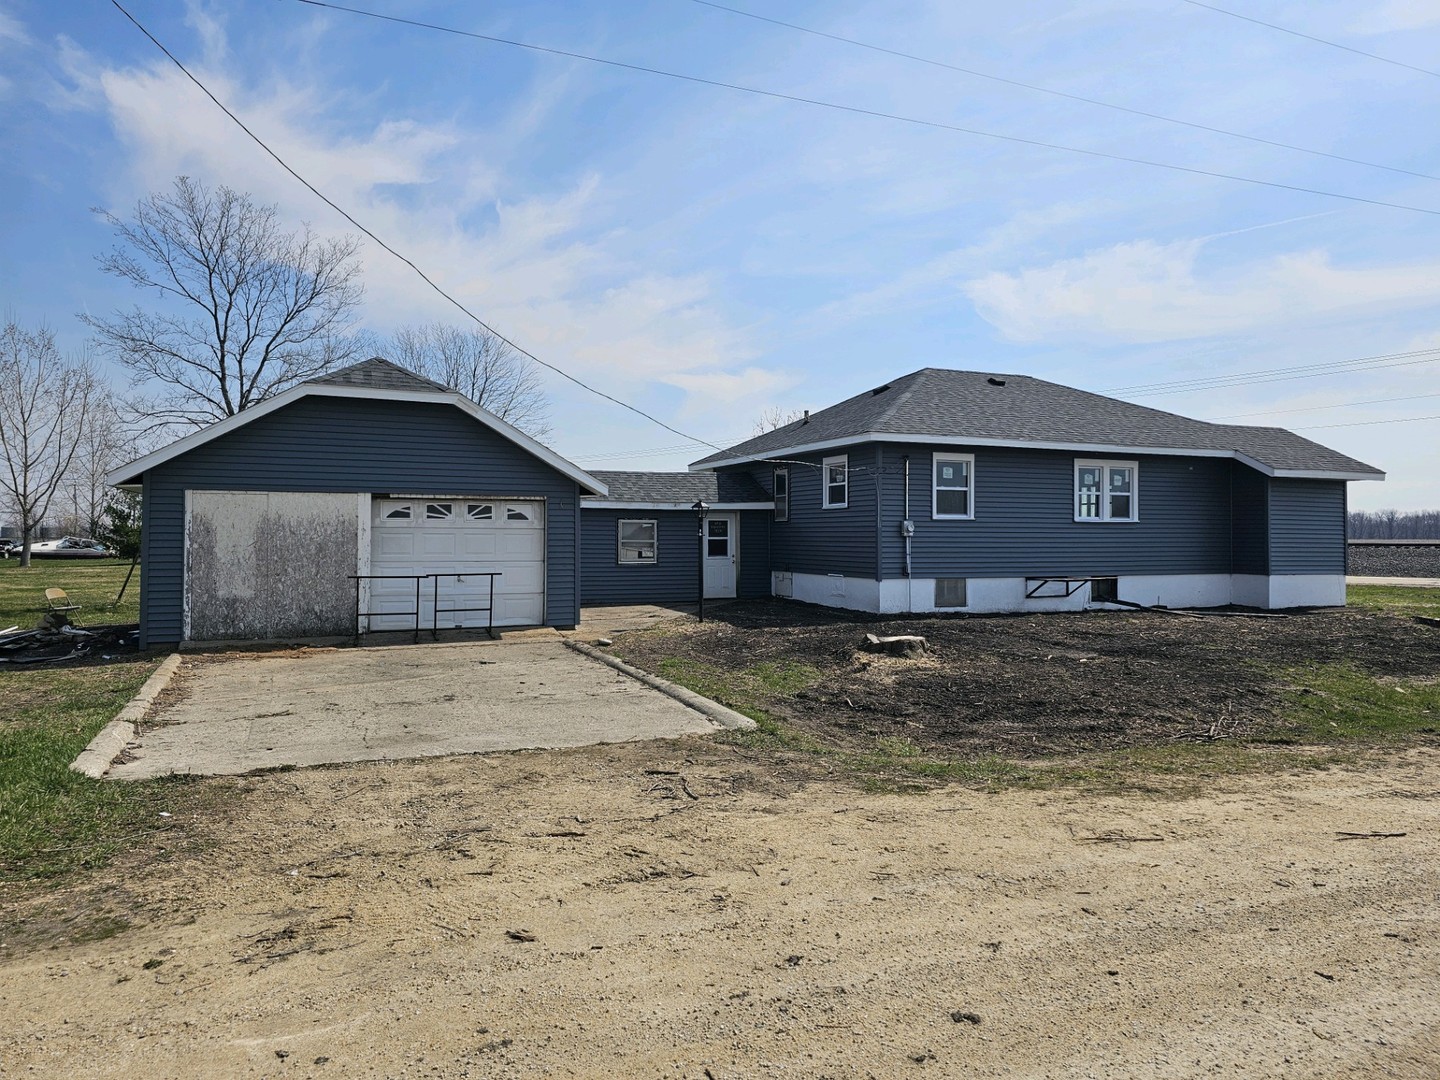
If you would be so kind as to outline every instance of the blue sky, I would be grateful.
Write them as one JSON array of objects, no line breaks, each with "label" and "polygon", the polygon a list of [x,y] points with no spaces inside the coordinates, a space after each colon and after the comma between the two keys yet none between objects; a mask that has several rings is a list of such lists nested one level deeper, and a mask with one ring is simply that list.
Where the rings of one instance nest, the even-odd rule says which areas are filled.
[{"label": "blue sky", "polygon": [[[1388,482],[1351,485],[1352,507],[1440,507],[1440,418],[1440,393],[1440,216],[1112,161],[782,101],[384,23],[286,0],[131,0],[127,7],[292,165],[493,324],[544,359],[722,447],[749,436],[762,408],[815,409],[924,365],[1025,373],[1099,391],[1428,349],[1404,365],[1191,393],[1115,395],[1197,417],[1289,427],[1387,470]],[[1008,5],[733,0],[734,7],[943,62],[1188,121],[1440,177],[1440,78],[1361,57],[1174,0],[1024,0]],[[0,304],[26,322],[46,321],[71,350],[86,340],[76,312],[110,310],[143,299],[100,273],[93,260],[111,241],[91,206],[123,212],[182,173],[245,191],[328,234],[349,227],[260,153],[108,3],[0,0]],[[629,63],[1018,137],[1440,211],[1440,180],[1331,160],[1083,104],[828,40],[683,0],[373,3],[355,6]],[[1234,10],[1425,68],[1440,54],[1440,5],[1430,0],[1230,0]],[[709,452],[550,377],[554,449],[589,468],[679,468]],[[372,244],[365,247],[366,327],[377,332],[453,314],[406,269]]]}]

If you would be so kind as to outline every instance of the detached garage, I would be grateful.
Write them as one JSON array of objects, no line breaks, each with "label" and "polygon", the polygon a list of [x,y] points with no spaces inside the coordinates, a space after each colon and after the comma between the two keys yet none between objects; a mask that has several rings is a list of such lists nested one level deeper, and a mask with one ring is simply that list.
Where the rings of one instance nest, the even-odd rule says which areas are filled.
[{"label": "detached garage", "polygon": [[487,626],[492,615],[495,626],[574,626],[579,620],[579,498],[608,493],[603,483],[457,393],[378,358],[294,387],[283,395],[189,436],[110,475],[107,482],[144,492],[140,645],[150,647],[187,641],[248,640],[355,633],[356,575],[360,581],[360,630],[409,629],[418,604],[421,627]]}]

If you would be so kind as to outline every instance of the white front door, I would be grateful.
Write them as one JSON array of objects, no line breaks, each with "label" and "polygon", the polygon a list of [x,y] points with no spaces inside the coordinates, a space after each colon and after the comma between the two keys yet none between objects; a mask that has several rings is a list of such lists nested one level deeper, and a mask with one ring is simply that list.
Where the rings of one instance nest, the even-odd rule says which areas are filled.
[{"label": "white front door", "polygon": [[705,521],[703,562],[704,566],[704,595],[707,599],[732,598],[736,596],[736,559],[738,524],[738,517],[733,513],[709,514]]},{"label": "white front door", "polygon": [[442,574],[443,578],[421,581],[418,600],[422,630],[435,623],[441,629],[489,626],[491,614],[481,609],[492,606],[490,571],[500,573],[493,580],[493,622],[494,626],[537,625],[544,622],[545,568],[545,505],[542,501],[481,497],[372,500],[371,574],[407,576],[370,581],[370,611],[393,613],[371,616],[370,630],[410,629],[414,624],[416,585],[409,575]]}]

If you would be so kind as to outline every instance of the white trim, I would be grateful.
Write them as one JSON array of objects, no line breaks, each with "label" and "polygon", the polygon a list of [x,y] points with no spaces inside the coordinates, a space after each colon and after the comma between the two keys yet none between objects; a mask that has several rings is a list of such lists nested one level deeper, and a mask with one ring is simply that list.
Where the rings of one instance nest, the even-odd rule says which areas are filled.
[{"label": "white trim", "polygon": [[[821,478],[822,509],[840,509],[848,507],[848,487],[849,481],[848,454],[825,457],[821,462]],[[830,502],[830,491],[829,470],[837,465],[841,466],[844,470],[844,501],[838,502]]]},{"label": "white trim", "polygon": [[[361,611],[370,610],[370,581],[362,579],[370,572],[372,554],[371,550],[372,538],[371,532],[372,498],[371,493],[358,493],[357,498],[357,576],[363,578],[356,583],[359,599],[358,606]],[[356,634],[369,632],[369,618],[362,615],[353,629]]]},{"label": "white trim", "polygon": [[[1075,522],[1089,524],[1101,523],[1130,524],[1139,522],[1139,462],[1135,460],[1107,459],[1084,459],[1078,458],[1073,461],[1072,478],[1072,506]],[[1111,517],[1109,506],[1109,473],[1112,468],[1130,469],[1131,475],[1130,492],[1130,515],[1126,517]],[[1081,516],[1080,509],[1079,471],[1084,468],[1098,468],[1101,472],[1100,484],[1098,493],[1100,515],[1096,517]]]},{"label": "white trim", "polygon": [[191,530],[191,489],[187,488],[183,492],[182,563],[182,641],[189,641],[191,637],[190,589],[189,584],[191,567],[190,562],[191,547],[189,541]]},{"label": "white trim", "polygon": [[1266,465],[1239,450],[1139,446],[1132,444],[1095,444],[1072,442],[878,432],[866,432],[855,435],[778,448],[768,451],[718,460],[705,459],[689,466],[689,472],[703,472],[752,462],[781,460],[790,456],[873,442],[925,444],[935,446],[1025,448],[1058,450],[1100,455],[1131,454],[1200,457],[1238,460],[1267,475],[1278,477],[1356,481],[1385,479],[1384,471],[1358,472],[1335,470],[1282,469]]},{"label": "white trim", "polygon": [[307,396],[450,404],[517,445],[581,486],[597,495],[608,495],[608,486],[524,433],[456,392],[389,390],[329,384],[301,383],[282,394],[195,432],[107,474],[104,481],[111,486],[122,486],[147,471]]},{"label": "white trim", "polygon": [[[772,515],[775,522],[784,523],[789,521],[791,497],[790,470],[789,465],[775,465],[772,470]],[[782,517],[780,510],[779,479],[783,474],[784,480],[784,512]]]},{"label": "white trim", "polygon": [[[947,452],[933,452],[931,470],[932,520],[975,520],[975,455]],[[945,461],[964,461],[967,465],[965,490],[967,497],[966,504],[969,510],[964,514],[943,514],[938,511],[938,494],[941,489],[936,476],[938,464]],[[951,491],[962,490],[953,486],[942,489]]]},{"label": "white trim", "polygon": [[[680,502],[653,502],[592,499],[586,498],[581,500],[581,509],[628,510],[673,511],[685,511],[694,512],[693,504]],[[707,505],[711,511],[748,510],[773,510],[773,502],[736,502],[734,503],[712,503]]]}]

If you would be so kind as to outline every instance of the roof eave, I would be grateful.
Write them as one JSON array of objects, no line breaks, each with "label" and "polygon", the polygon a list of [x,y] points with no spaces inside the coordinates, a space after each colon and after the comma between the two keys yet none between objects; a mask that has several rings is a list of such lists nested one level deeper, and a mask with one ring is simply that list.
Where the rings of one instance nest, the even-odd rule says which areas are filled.
[{"label": "roof eave", "polygon": [[[694,511],[694,503],[676,502],[662,502],[629,500],[581,499],[581,509],[637,510],[660,511]],[[708,511],[732,511],[753,510],[774,511],[774,501],[756,502],[715,502],[706,504]]]}]

